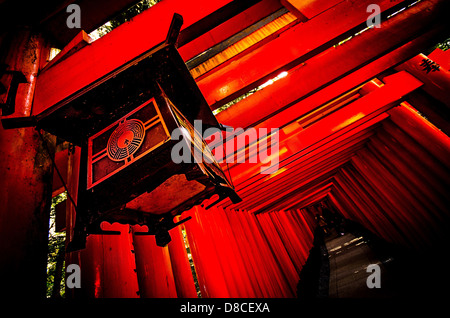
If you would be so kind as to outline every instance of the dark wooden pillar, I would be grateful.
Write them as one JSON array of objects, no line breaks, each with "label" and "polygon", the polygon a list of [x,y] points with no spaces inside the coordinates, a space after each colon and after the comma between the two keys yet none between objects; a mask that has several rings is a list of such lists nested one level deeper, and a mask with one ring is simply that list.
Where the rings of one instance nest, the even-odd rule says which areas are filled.
[{"label": "dark wooden pillar", "polygon": [[[5,130],[1,125],[0,130],[0,255],[1,297],[35,299],[45,297],[46,283],[46,264],[52,177],[53,170],[50,158],[55,153],[49,154],[36,128],[25,128]],[[32,105],[35,78],[42,64],[41,61],[47,59],[42,55],[49,51],[41,36],[28,29],[22,29],[0,34],[0,46],[2,50],[0,57],[3,68],[0,78],[3,88],[9,89],[11,80],[9,75],[18,72],[22,73],[27,82],[19,85],[15,100],[15,114],[24,115],[29,115]],[[55,137],[42,133],[50,151],[54,153]],[[4,89],[0,94],[0,103],[6,101],[6,94]]]}]

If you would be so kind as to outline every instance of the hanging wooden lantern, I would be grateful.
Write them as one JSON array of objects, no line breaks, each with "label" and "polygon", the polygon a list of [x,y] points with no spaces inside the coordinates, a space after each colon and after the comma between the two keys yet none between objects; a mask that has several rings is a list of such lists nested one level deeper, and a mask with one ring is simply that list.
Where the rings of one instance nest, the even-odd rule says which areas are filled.
[{"label": "hanging wooden lantern", "polygon": [[[228,197],[234,202],[241,201],[202,137],[203,132],[194,130],[194,120],[202,120],[202,127],[220,127],[175,47],[182,21],[181,16],[175,15],[166,41],[134,59],[45,111],[35,118],[37,126],[81,147],[81,156],[76,219],[73,239],[69,246],[69,251],[84,248],[88,234],[115,234],[101,229],[101,222],[147,225],[148,231],[142,234],[156,235],[157,245],[164,246],[170,241],[169,230],[185,220],[174,223],[175,216],[217,194],[220,200]],[[187,162],[175,163],[171,156],[173,147],[181,142],[187,143],[191,158]],[[175,129],[183,131],[186,138],[174,140],[171,136]],[[196,153],[203,155],[196,158]]]},{"label": "hanging wooden lantern", "polygon": [[[138,224],[148,226],[148,232],[142,234],[156,235],[157,245],[164,246],[170,241],[169,230],[185,220],[174,224],[173,217],[218,193],[219,201],[229,196],[234,203],[240,200],[205,142],[179,109],[175,106],[162,90],[119,119],[88,138],[87,146],[83,147],[81,164],[86,170],[81,172],[78,197],[77,220],[72,248],[83,247],[85,235],[90,233],[99,234],[112,234],[101,229],[101,222],[106,221],[111,223]],[[173,147],[184,141],[191,152],[189,162],[175,163],[172,159]],[[175,129],[183,129],[188,138],[171,139],[171,132]]]}]

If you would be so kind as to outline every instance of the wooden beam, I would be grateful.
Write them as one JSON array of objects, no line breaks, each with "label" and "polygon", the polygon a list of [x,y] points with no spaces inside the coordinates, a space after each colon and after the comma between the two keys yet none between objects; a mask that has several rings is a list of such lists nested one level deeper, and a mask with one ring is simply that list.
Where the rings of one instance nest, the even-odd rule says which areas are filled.
[{"label": "wooden beam", "polygon": [[[366,7],[373,0],[355,1],[343,1],[315,18],[304,23],[300,23],[281,34],[278,38],[263,46],[222,67],[217,67],[209,76],[203,77],[197,82],[209,105],[214,109],[273,78],[281,72],[288,70],[314,56],[323,52],[339,42],[345,39],[366,27],[367,12]],[[389,0],[379,0],[375,2],[385,11],[393,7],[397,4]],[[385,27],[377,30],[386,29]]]},{"label": "wooden beam", "polygon": [[285,0],[281,0],[281,3],[287,7],[288,9],[293,10],[295,14],[297,11],[307,18],[307,19],[311,19],[321,13],[343,1],[344,0]]},{"label": "wooden beam", "polygon": [[84,47],[63,61],[50,68],[42,70],[38,77],[33,106],[33,115],[37,115],[62,100],[67,98],[81,89],[116,69],[122,65],[159,44],[165,40],[174,13],[182,14],[184,22],[182,31],[196,22],[214,12],[232,0],[219,0],[215,1],[199,0],[187,2],[180,0],[165,0],[150,8],[134,18],[132,22],[125,23],[91,44]]},{"label": "wooden beam", "polygon": [[[333,134],[347,128],[358,126],[381,114],[410,92],[420,87],[423,84],[405,72],[401,72],[386,78],[386,84],[378,89],[368,94],[347,106],[324,118],[319,122],[300,132],[296,132],[291,136],[297,141],[288,147],[289,151],[281,154],[279,160],[280,164],[278,170],[285,166],[285,158],[304,151],[310,151],[312,146],[322,141],[328,140],[326,143],[327,147],[331,147],[335,143]],[[258,174],[261,164],[242,163],[234,166],[229,169],[233,179],[236,184],[248,180],[253,176]],[[283,139],[280,143],[280,149],[285,148],[289,139]],[[263,176],[256,177],[261,179],[263,183]],[[264,177],[270,179],[270,175]],[[254,188],[256,184],[250,186]],[[242,203],[246,205],[246,201]]]},{"label": "wooden beam", "polygon": [[[289,168],[296,165],[298,161],[307,161],[310,156],[333,150],[333,147],[347,143],[356,138],[363,138],[360,136],[365,134],[373,127],[388,117],[386,112],[376,117],[363,123],[354,124],[316,143],[311,145],[307,148],[303,148],[299,140],[297,133],[292,135],[291,138],[286,138],[282,140],[281,149],[285,147],[289,149],[289,152],[279,154],[279,160],[280,164],[279,169]],[[260,174],[260,164],[243,163],[243,164],[234,165],[229,167],[225,166],[222,168],[229,169],[238,193],[242,190],[246,191],[252,188],[256,185],[264,184],[268,182],[270,183],[273,176]],[[279,179],[280,175],[275,172],[275,179]]]},{"label": "wooden beam", "polygon": [[450,90],[450,72],[423,54],[420,54],[405,62],[397,67],[396,70],[406,70],[424,83],[423,90],[447,106],[445,112],[450,112],[450,94],[448,93]]},{"label": "wooden beam", "polygon": [[[382,29],[371,29],[340,46],[329,50],[308,60],[307,63],[289,72],[288,76],[257,92],[218,114],[217,120],[226,125],[236,127],[243,127],[269,125],[264,127],[278,127],[295,119],[314,108],[372,78],[385,70],[394,66],[414,56],[423,49],[433,44],[436,38],[445,31],[444,25],[433,26],[433,16],[439,13],[439,5],[428,7],[431,11],[421,10],[425,7],[415,8],[422,2],[409,9],[418,9],[410,17],[399,14],[383,23]],[[416,35],[411,39],[410,31]],[[397,30],[394,34],[391,30]]]},{"label": "wooden beam", "polygon": [[208,31],[208,32],[198,36],[187,43],[178,46],[181,57],[188,63],[192,59],[213,47],[221,43],[226,43],[237,34],[243,30],[252,26],[261,20],[277,11],[282,7],[278,0],[262,0],[246,10],[237,14],[226,21]]}]

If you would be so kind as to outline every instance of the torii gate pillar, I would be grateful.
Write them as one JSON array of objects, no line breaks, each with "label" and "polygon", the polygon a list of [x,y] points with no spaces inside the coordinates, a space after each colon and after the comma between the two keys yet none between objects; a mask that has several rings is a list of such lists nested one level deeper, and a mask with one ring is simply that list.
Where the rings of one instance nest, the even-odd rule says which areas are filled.
[{"label": "torii gate pillar", "polygon": [[[46,265],[52,178],[53,171],[50,156],[39,135],[35,128],[5,129],[0,124],[0,253],[1,257],[0,270],[2,289],[1,297],[13,298],[20,297],[25,297],[29,299],[44,298],[46,289]],[[29,29],[23,28],[0,33],[0,64],[4,67],[0,68],[0,81],[3,89],[0,93],[0,103],[4,112],[8,94],[11,90],[11,84],[12,74],[19,74],[23,83],[19,84],[15,96],[15,110],[25,115],[30,112],[34,93],[34,84],[37,73],[47,58],[49,50],[43,38]],[[43,133],[50,152],[54,152],[56,138]]]}]

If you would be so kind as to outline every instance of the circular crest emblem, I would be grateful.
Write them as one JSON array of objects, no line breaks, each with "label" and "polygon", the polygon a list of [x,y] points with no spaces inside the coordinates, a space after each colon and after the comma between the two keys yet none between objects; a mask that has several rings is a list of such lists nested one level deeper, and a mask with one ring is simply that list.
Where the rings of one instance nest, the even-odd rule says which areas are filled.
[{"label": "circular crest emblem", "polygon": [[114,130],[110,137],[108,141],[107,148],[107,154],[110,159],[114,161],[120,161],[125,160],[136,152],[142,144],[144,139],[145,133],[145,128],[143,122],[139,120],[135,119],[130,119],[123,122]]}]

